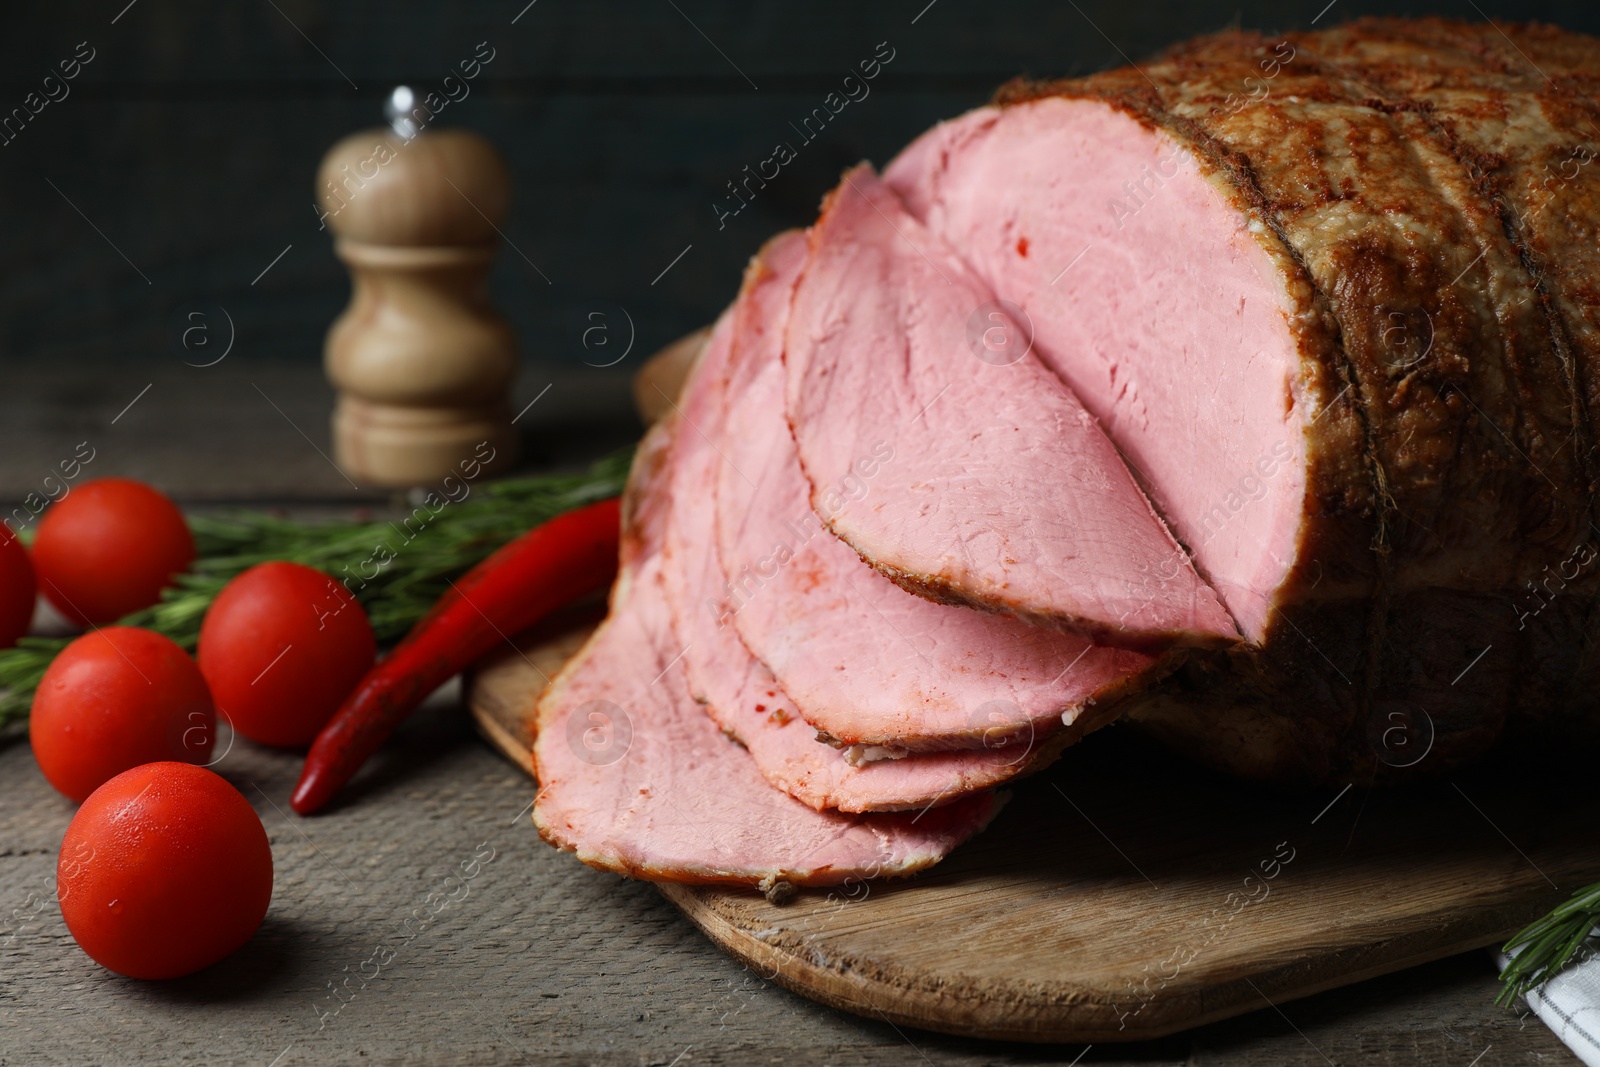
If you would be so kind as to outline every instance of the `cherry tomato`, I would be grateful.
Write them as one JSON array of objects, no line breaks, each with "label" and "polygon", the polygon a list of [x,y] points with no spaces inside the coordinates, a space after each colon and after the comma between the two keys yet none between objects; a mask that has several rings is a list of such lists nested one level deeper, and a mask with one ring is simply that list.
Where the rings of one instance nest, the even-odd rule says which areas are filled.
[{"label": "cherry tomato", "polygon": [[186,763],[157,761],[125,771],[98,788],[82,805],[66,831],[58,861],[57,890],[63,917],[72,936],[89,956],[112,971],[134,978],[165,979],[190,974],[222,960],[247,942],[264,918],[272,895],[273,865],[269,842],[261,820],[239,791],[212,771]]},{"label": "cherry tomato", "polygon": [[111,627],[80,636],[59,653],[43,675],[34,697],[28,726],[34,755],[45,777],[61,794],[80,802],[108,780],[129,768],[165,759],[205,764],[210,758],[216,731],[213,704],[205,682],[194,660],[172,640],[152,631],[129,627]]},{"label": "cherry tomato", "polygon": [[251,568],[229,581],[208,609],[199,636],[198,661],[218,708],[238,733],[259,743],[281,746],[302,746],[310,743],[375,661],[376,645],[371,625],[362,607],[342,584],[314,568],[287,562],[267,562]]},{"label": "cherry tomato", "polygon": [[162,589],[197,556],[194,541],[180,510],[168,497],[144,483],[124,478],[105,478],[84,483],[50,507],[42,519],[33,548],[33,559],[43,593],[64,616],[80,625],[110,623],[159,601]]},{"label": "cherry tomato", "polygon": [[0,523],[0,648],[13,646],[27,631],[34,611],[36,596],[35,574],[26,549],[8,527]]}]

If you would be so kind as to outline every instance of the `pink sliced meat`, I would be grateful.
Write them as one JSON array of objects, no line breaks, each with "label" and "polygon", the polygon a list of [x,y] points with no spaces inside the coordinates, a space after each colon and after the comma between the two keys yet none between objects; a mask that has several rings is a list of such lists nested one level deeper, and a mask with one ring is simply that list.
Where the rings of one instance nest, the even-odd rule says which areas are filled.
[{"label": "pink sliced meat", "polygon": [[[1151,656],[1097,646],[1083,637],[1026,624],[1018,619],[930,601],[910,594],[862,563],[850,547],[829,534],[808,505],[809,488],[797,460],[793,440],[776,414],[781,405],[784,372],[777,354],[782,323],[739,328],[734,340],[727,389],[731,401],[717,469],[717,539],[724,571],[727,608],[744,643],[772,672],[806,720],[819,731],[853,746],[917,752],[1033,743],[1037,759],[1103,722],[1121,695],[1142,688],[1159,669]],[[897,450],[878,458],[883,470],[902,458]],[[1014,762],[1002,747],[990,757]],[[868,485],[881,470],[868,468]]]},{"label": "pink sliced meat", "polygon": [[[772,784],[816,809],[833,808],[849,812],[923,809],[999,783],[1030,767],[1035,748],[1026,744],[853,763],[845,750],[822,743],[766,666],[752,656],[733,627],[715,535],[714,495],[722,449],[730,345],[766,343],[762,330],[781,326],[793,286],[807,251],[803,234],[792,232],[770,241],[754,262],[734,309],[720,321],[679,401],[685,426],[676,433],[670,466],[672,508],[668,514],[661,572],[691,691],[714,721],[746,747],[761,773]],[[787,433],[774,409],[766,415],[779,432]]]},{"label": "pink sliced meat", "polygon": [[[849,879],[909,874],[934,863],[985,825],[998,808],[995,794],[978,795],[922,813],[853,815],[817,811],[767,784],[747,751],[726,737],[691,697],[659,577],[659,529],[629,530],[609,618],[553,681],[537,706],[534,758],[540,784],[533,815],[543,839],[595,867],[649,880],[758,885],[783,879],[795,885],[834,884]],[[626,514],[647,519],[662,517],[661,466],[665,433],[658,429],[640,450]]]},{"label": "pink sliced meat", "polygon": [[[934,128],[906,149],[883,177],[918,219],[950,243],[985,283],[1023,309],[1034,329],[1034,351],[1069,384],[1145,480],[1145,488],[1251,640],[1260,640],[1286,577],[1297,559],[1307,489],[1304,462],[1305,405],[1295,402],[1298,356],[1291,296],[1243,217],[1193,154],[1170,136],[1099,100],[1047,98],[1008,108],[984,108]],[[1176,233],[1191,251],[1173,253]]]},{"label": "pink sliced meat", "polygon": [[1238,637],[1233,622],[1154,511],[1096,421],[1029,347],[1028,332],[941,239],[931,235],[863,165],[846,175],[811,232],[811,253],[795,295],[783,351],[788,370],[786,406],[817,514],[868,563],[904,587],[923,595],[1001,612],[1129,648],[1226,643]]}]

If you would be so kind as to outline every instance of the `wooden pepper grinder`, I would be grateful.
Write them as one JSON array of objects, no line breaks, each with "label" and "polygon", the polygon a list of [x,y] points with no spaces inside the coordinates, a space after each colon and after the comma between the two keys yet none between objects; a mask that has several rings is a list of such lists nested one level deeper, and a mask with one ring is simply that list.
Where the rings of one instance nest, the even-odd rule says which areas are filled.
[{"label": "wooden pepper grinder", "polygon": [[502,157],[486,139],[462,130],[419,132],[411,117],[412,92],[401,86],[389,99],[390,126],[352,134],[331,147],[318,170],[317,194],[325,223],[336,233],[336,252],[352,273],[353,299],[326,335],[325,369],[339,396],[333,419],[334,458],[353,478],[366,484],[401,487],[435,483],[471,459],[492,470],[512,465],[518,447],[508,397],[517,362],[513,333],[489,302],[486,279],[498,249],[497,232],[509,209],[510,176]]}]

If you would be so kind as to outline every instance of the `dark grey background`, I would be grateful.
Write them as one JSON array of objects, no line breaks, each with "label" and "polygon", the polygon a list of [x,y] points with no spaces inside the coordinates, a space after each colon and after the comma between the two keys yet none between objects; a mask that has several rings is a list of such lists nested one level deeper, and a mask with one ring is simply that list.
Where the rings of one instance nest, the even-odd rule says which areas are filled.
[{"label": "dark grey background", "polygon": [[[433,87],[484,40],[497,52],[464,101],[448,106],[440,122],[481,130],[505,151],[516,177],[516,203],[506,233],[552,284],[508,249],[494,275],[495,295],[517,330],[525,360],[576,363],[581,354],[570,322],[586,301],[604,299],[626,308],[638,328],[633,360],[710,318],[733,293],[744,261],[776,229],[806,223],[842,168],[864,157],[880,164],[928,125],[981,102],[1009,75],[1085,73],[1149,53],[1179,38],[1233,24],[1265,28],[1308,26],[1327,0],[1235,4],[1220,0],[1095,0],[1001,3],[966,0],[801,3],[742,0],[536,0],[385,1],[251,0],[223,4],[153,0],[32,3],[7,14],[0,36],[0,112],[7,112],[82,40],[98,51],[63,102],[48,105],[0,157],[0,359],[174,359],[167,323],[186,300],[225,305],[239,327],[233,359],[319,359],[324,330],[347,298],[347,281],[312,213],[312,175],[323,152],[341,135],[378,122],[382,98],[396,82]],[[865,101],[851,104],[740,216],[719,232],[712,206],[744,165],[755,163],[883,40],[897,51]],[[1581,0],[1479,0],[1483,14],[1551,21],[1600,32],[1600,8]],[[1367,13],[1438,13],[1479,18],[1474,2],[1395,4],[1338,0],[1321,25]],[[650,283],[688,244],[694,247],[656,286]],[[251,281],[289,244],[290,251],[252,288]]]}]

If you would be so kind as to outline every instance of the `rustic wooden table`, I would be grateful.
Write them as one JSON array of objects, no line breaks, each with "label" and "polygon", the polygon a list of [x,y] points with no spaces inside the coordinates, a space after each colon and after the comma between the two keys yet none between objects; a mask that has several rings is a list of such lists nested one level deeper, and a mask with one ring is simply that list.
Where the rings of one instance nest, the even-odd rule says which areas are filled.
[{"label": "rustic wooden table", "polygon": [[[334,810],[310,820],[286,814],[299,759],[239,742],[217,766],[254,803],[270,834],[277,868],[274,899],[264,927],[241,953],[199,976],[158,985],[122,979],[96,966],[73,945],[52,899],[56,851],[73,809],[41,779],[25,743],[0,747],[0,917],[0,1063],[506,1063],[697,1064],[796,1063],[1325,1065],[1577,1063],[1538,1021],[1494,1008],[1495,972],[1484,953],[1467,954],[1143,1046],[1005,1047],[892,1028],[825,1009],[763,981],[712,947],[650,887],[596,872],[540,843],[528,817],[533,785],[473,734],[452,688],[406,725]],[[80,440],[97,449],[89,472],[148,477],[194,508],[240,503],[318,514],[388,503],[351,487],[322,456],[331,397],[314,362],[238,357],[203,372],[174,363],[11,363],[0,403],[0,502],[18,501]],[[519,386],[523,403],[556,382],[529,418],[529,452],[539,464],[572,463],[627,439],[625,377],[582,368],[557,375],[530,368]],[[446,874],[474,856],[483,861],[465,896],[447,905],[427,931],[407,941],[400,923],[443,888]]]}]

